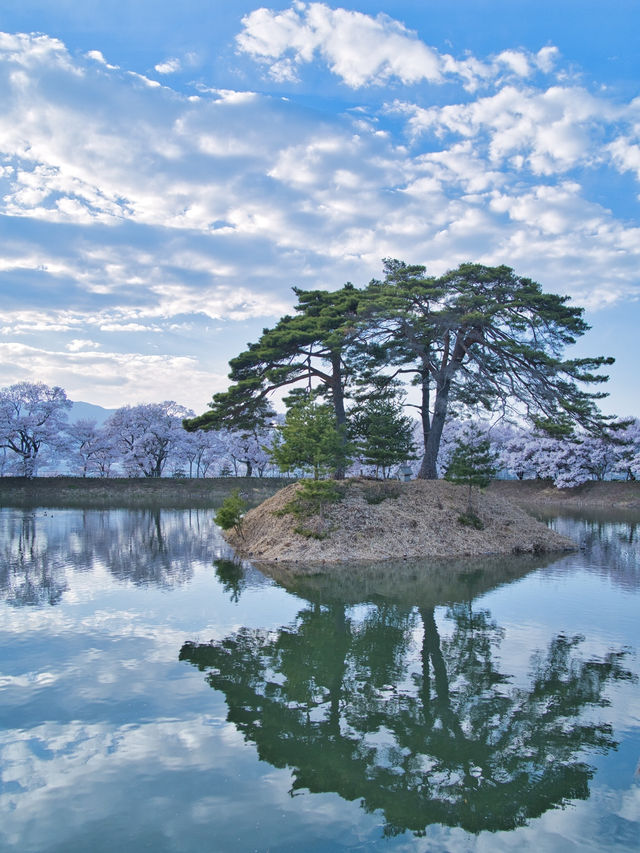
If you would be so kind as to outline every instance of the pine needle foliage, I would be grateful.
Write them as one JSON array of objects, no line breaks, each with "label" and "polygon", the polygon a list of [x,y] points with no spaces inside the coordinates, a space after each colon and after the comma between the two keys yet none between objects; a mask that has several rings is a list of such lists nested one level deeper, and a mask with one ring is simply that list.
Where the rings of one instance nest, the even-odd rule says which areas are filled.
[{"label": "pine needle foliage", "polygon": [[496,456],[492,450],[488,439],[473,433],[468,439],[459,439],[452,455],[444,478],[453,483],[469,486],[467,511],[459,517],[460,524],[482,530],[483,524],[473,506],[472,498],[473,494],[473,487],[481,489],[489,485],[496,473]]},{"label": "pine needle foliage", "polygon": [[239,490],[236,489],[223,501],[214,518],[216,524],[223,530],[227,530],[234,529],[237,533],[242,533],[242,522],[248,506],[246,500],[240,495]]}]

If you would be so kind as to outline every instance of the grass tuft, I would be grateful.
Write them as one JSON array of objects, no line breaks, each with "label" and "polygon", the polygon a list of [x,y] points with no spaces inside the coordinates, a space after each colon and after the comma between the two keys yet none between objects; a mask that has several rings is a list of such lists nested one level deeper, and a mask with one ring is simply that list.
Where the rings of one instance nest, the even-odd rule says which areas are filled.
[{"label": "grass tuft", "polygon": [[478,530],[482,530],[486,527],[480,517],[472,510],[467,510],[467,511],[458,516],[458,521],[461,525]]}]

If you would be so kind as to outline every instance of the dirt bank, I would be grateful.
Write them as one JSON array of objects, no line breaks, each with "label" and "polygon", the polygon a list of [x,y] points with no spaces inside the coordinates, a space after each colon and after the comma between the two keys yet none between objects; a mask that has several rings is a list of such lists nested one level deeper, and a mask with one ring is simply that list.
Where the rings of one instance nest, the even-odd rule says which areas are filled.
[{"label": "dirt bank", "polygon": [[290,481],[278,478],[208,478],[204,479],[172,478],[98,478],[58,477],[25,479],[17,477],[0,477],[0,506],[25,506],[94,508],[141,507],[187,508],[216,507],[235,489],[239,489],[250,505],[254,506]]},{"label": "dirt bank", "polygon": [[500,496],[526,509],[535,509],[546,507],[560,511],[567,510],[598,509],[631,511],[640,509],[640,482],[622,481],[601,482],[591,481],[573,488],[557,489],[549,481],[541,480],[495,480],[488,488],[488,493]]},{"label": "dirt bank", "polygon": [[299,491],[299,485],[289,485],[246,514],[240,533],[232,532],[226,537],[239,554],[254,561],[275,561],[312,563],[430,557],[477,556],[489,554],[534,553],[572,549],[576,544],[537,521],[513,503],[493,494],[477,494],[473,502],[483,529],[476,529],[460,522],[459,518],[467,511],[467,488],[442,481],[417,481],[389,484],[384,497],[383,484],[362,480],[352,480],[341,484],[343,498],[304,519],[283,511]]},{"label": "dirt bank", "polygon": [[[0,477],[0,505],[11,506],[29,505],[116,506],[159,504],[169,506],[217,506],[235,487],[247,495],[253,506],[290,482],[285,478],[234,478],[179,479],[48,477],[28,479],[17,477]],[[590,482],[572,489],[557,489],[547,481],[534,480],[495,481],[488,487],[488,492],[505,498],[521,507],[535,509],[543,506],[558,509],[607,509],[640,510],[640,482]]]}]

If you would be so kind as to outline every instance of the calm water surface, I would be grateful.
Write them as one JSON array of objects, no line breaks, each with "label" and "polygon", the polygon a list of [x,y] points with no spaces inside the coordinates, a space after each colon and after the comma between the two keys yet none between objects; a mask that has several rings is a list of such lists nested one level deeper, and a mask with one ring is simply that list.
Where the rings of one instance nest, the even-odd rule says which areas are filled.
[{"label": "calm water surface", "polygon": [[103,511],[2,509],[0,517],[0,849],[4,851],[310,851],[371,850],[398,851],[637,851],[640,846],[640,563],[639,528],[628,522],[556,518],[551,524],[583,543],[583,551],[553,560],[546,557],[376,566],[296,579],[279,570],[268,575],[234,562],[208,511]]}]

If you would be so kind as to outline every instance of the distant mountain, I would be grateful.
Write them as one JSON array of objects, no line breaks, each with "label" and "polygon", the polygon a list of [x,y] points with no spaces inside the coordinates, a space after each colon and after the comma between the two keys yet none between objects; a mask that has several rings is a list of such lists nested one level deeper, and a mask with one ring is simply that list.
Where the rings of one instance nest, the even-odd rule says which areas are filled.
[{"label": "distant mountain", "polygon": [[95,404],[77,401],[79,402],[73,402],[72,407],[69,411],[69,421],[73,423],[79,420],[92,420],[96,421],[97,425],[101,426],[104,422],[116,409],[107,409]]}]

